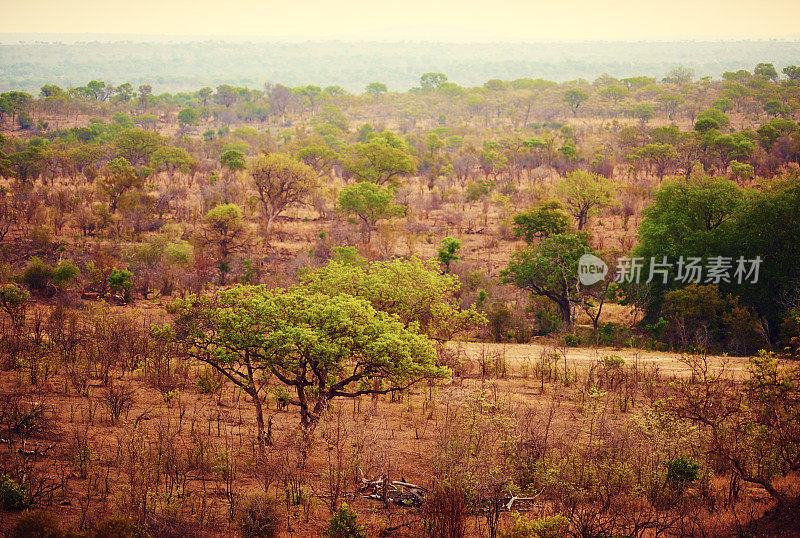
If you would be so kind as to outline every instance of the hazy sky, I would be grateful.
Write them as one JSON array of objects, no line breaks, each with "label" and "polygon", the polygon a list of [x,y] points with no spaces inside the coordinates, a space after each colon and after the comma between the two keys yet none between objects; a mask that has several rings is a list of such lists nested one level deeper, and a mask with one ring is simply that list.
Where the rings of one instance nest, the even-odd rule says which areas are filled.
[{"label": "hazy sky", "polygon": [[228,36],[261,36],[283,38],[397,39],[463,41],[508,40],[628,40],[706,38],[799,38],[800,0],[586,0],[299,0],[137,0],[130,2],[99,0],[0,0],[0,33],[111,33]]}]

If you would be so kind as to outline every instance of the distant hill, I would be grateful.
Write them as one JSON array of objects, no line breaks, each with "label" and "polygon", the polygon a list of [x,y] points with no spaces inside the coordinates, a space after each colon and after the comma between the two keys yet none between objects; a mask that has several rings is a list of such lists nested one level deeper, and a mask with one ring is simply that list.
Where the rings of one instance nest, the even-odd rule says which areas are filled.
[{"label": "distant hill", "polygon": [[673,67],[680,65],[693,69],[697,76],[720,77],[724,71],[749,70],[758,62],[774,63],[779,72],[783,66],[800,64],[800,41],[575,42],[523,43],[512,42],[469,44],[419,42],[263,41],[236,38],[204,39],[200,37],[144,36],[0,34],[0,92],[18,88],[35,94],[43,84],[53,83],[66,87],[82,85],[95,78],[116,85],[123,83],[152,84],[155,92],[191,90],[223,83],[258,88],[266,82],[278,82],[291,86],[314,84],[321,86],[339,85],[350,91],[362,92],[366,84],[375,81],[384,82],[391,90],[404,91],[417,85],[421,74],[432,71],[446,73],[451,81],[467,86],[479,85],[489,79],[543,78],[559,82],[581,78],[591,80],[604,73],[617,77],[645,75],[661,78]]}]

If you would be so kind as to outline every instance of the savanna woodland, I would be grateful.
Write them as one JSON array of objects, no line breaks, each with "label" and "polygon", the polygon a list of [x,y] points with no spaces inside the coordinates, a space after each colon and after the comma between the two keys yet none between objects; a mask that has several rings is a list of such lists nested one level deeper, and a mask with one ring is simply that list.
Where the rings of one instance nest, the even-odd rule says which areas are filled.
[{"label": "savanna woodland", "polygon": [[[462,87],[440,72],[421,73],[418,87],[395,93],[378,80],[355,93],[336,86],[205,87],[178,93],[157,93],[152,85],[94,80],[70,88],[47,83],[35,94],[12,90],[0,95],[0,524],[9,536],[415,536],[560,537],[788,535],[800,528],[800,166],[800,67],[761,64],[714,78],[676,67],[662,78],[601,76],[595,80],[492,79],[477,87]],[[589,253],[611,268],[589,285],[580,284],[579,259]],[[641,278],[618,278],[620,262],[641,259]],[[759,260],[749,265],[744,282],[736,260]],[[718,269],[687,276],[689,264]]]}]

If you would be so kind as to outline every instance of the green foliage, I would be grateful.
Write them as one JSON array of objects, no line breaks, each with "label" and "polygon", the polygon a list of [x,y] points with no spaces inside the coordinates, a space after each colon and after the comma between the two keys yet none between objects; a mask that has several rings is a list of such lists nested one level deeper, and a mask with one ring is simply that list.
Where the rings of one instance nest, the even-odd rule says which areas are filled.
[{"label": "green foliage", "polygon": [[735,216],[745,202],[745,192],[733,182],[724,179],[704,178],[698,180],[675,182],[664,185],[654,193],[654,203],[643,211],[643,220],[639,228],[640,242],[635,254],[648,258],[652,256],[659,257],[665,255],[673,259],[683,256],[706,256],[716,254],[715,247],[721,243],[721,237],[731,227]]},{"label": "green foliage", "polygon": [[106,165],[102,174],[98,180],[99,187],[105,192],[109,199],[111,212],[116,212],[120,199],[126,192],[143,187],[144,183],[143,179],[129,161],[123,157],[120,157],[111,161]]},{"label": "green foliage", "polygon": [[600,209],[610,204],[615,189],[610,180],[598,174],[578,170],[569,174],[558,184],[557,191],[564,200],[570,212],[577,221],[577,229],[582,231],[590,217]]},{"label": "green foliage", "polygon": [[354,214],[362,221],[367,232],[367,243],[370,239],[372,231],[379,220],[402,215],[405,210],[404,206],[394,204],[394,189],[390,187],[385,187],[370,182],[362,181],[345,187],[339,192],[338,202],[341,209],[348,214]]},{"label": "green foliage", "polygon": [[80,271],[78,267],[74,265],[71,261],[66,259],[60,261],[53,270],[52,281],[55,286],[59,288],[64,288],[75,278],[80,275]]},{"label": "green foliage", "polygon": [[151,158],[150,164],[153,169],[160,170],[167,170],[171,172],[178,170],[184,173],[189,173],[192,167],[195,163],[195,159],[183,148],[166,146],[158,149],[154,152]]},{"label": "green foliage", "polygon": [[442,245],[437,252],[437,260],[445,266],[445,273],[449,273],[450,269],[450,264],[454,261],[456,261],[460,258],[455,254],[461,247],[461,242],[458,240],[451,237],[447,237],[442,240]]},{"label": "green foliage", "polygon": [[546,238],[536,246],[513,253],[506,269],[501,273],[504,281],[511,283],[536,295],[547,298],[558,306],[563,320],[567,325],[571,325],[572,319],[570,301],[572,290],[577,288],[578,280],[578,260],[584,254],[592,252],[585,234],[557,234]]},{"label": "green foliage", "polygon": [[559,514],[552,516],[547,516],[535,519],[529,519],[525,516],[515,511],[513,517],[513,524],[509,529],[500,533],[501,538],[558,538],[569,525],[569,520],[565,517]]},{"label": "green foliage", "polygon": [[585,102],[589,98],[588,94],[580,90],[574,89],[565,91],[563,98],[567,103],[572,111],[574,115],[577,115],[577,111],[581,104]]},{"label": "green foliage", "polygon": [[331,519],[328,526],[322,534],[328,538],[365,538],[365,527],[357,524],[357,514],[345,503],[343,502]]},{"label": "green foliage", "polygon": [[367,85],[365,89],[366,93],[371,95],[377,98],[386,93],[389,90],[385,84],[378,82],[372,82]]},{"label": "green foliage", "polygon": [[534,242],[534,240],[546,238],[552,235],[568,233],[569,229],[568,215],[562,210],[562,206],[556,201],[543,203],[536,207],[514,216],[513,221],[515,234],[522,237],[529,244]]},{"label": "green foliage", "polygon": [[292,205],[303,203],[306,198],[318,185],[317,174],[310,166],[286,154],[280,153],[260,154],[250,162],[249,171],[259,195],[264,215],[267,220],[267,230],[269,231],[275,218]]},{"label": "green foliage", "polygon": [[445,74],[441,73],[436,73],[431,72],[423,74],[420,78],[420,87],[424,90],[434,90],[440,88],[443,83],[447,82],[448,78]]},{"label": "green foliage", "polygon": [[388,183],[397,184],[401,177],[415,173],[416,167],[410,156],[401,145],[400,147],[384,137],[373,137],[368,142],[355,144],[349,147],[344,158],[344,166],[347,171],[355,176],[361,181],[375,183],[381,185]]},{"label": "green foliage", "polygon": [[129,302],[131,298],[130,295],[130,290],[133,286],[132,279],[133,275],[130,271],[126,270],[113,269],[111,273],[108,277],[108,287],[113,291],[121,293],[125,302]]},{"label": "green foliage", "polygon": [[[295,402],[299,407],[306,443],[331,399],[354,396],[374,393],[373,385],[390,384],[383,392],[413,384],[421,380],[448,376],[448,370],[435,366],[436,353],[429,339],[419,333],[417,323],[405,326],[390,314],[377,310],[364,299],[345,294],[317,293],[301,288],[267,290],[262,286],[239,286],[207,296],[192,296],[171,306],[170,311],[175,319],[175,328],[166,327],[158,329],[158,333],[177,342],[184,347],[188,355],[212,364],[248,393],[257,395],[256,377],[267,371],[296,393]],[[245,364],[256,373],[242,374],[240,367]]]},{"label": "green foliage", "polygon": [[[701,112],[697,117],[697,121],[698,123],[704,120],[711,120],[716,123],[717,127],[715,128],[726,129],[730,126],[730,119],[723,111],[714,108]],[[698,131],[698,130],[696,125],[695,127]]]},{"label": "green foliage", "polygon": [[223,152],[220,157],[220,165],[227,168],[233,172],[243,170],[246,168],[246,158],[244,153],[238,149],[231,148]]},{"label": "green foliage", "polygon": [[19,484],[11,478],[3,474],[0,478],[0,505],[4,510],[17,511],[23,510],[27,508],[31,505],[31,500],[25,487]]},{"label": "green foliage", "polygon": [[30,293],[24,290],[15,284],[5,284],[0,287],[0,307],[10,316],[12,320],[20,320],[24,312],[25,306],[30,297]]},{"label": "green foliage", "polygon": [[215,207],[207,212],[203,220],[204,243],[214,248],[221,275],[221,284],[225,283],[225,276],[229,271],[230,256],[243,248],[247,239],[247,230],[244,223],[241,208],[235,204],[224,204]]},{"label": "green foliage", "polygon": [[699,476],[700,466],[694,459],[683,455],[676,458],[666,461],[667,471],[666,478],[667,484],[681,491],[697,480]]},{"label": "green foliage", "polygon": [[216,377],[212,369],[206,369],[198,376],[196,385],[199,393],[204,394],[216,394],[222,389],[222,380]]},{"label": "green foliage", "polygon": [[488,195],[490,191],[494,188],[494,184],[492,182],[485,180],[470,181],[466,187],[466,200],[469,202],[475,202]]},{"label": "green foliage", "polygon": [[198,124],[199,122],[200,115],[196,109],[192,108],[184,108],[179,112],[177,117],[180,128],[184,129],[189,126],[193,126]]},{"label": "green foliage", "polygon": [[435,261],[423,261],[415,257],[408,260],[396,260],[389,262],[378,262],[368,265],[361,263],[355,264],[332,261],[326,267],[301,275],[301,281],[306,289],[326,293],[346,293],[366,299],[375,308],[396,316],[405,326],[418,326],[420,330],[431,338],[442,341],[450,340],[454,334],[485,323],[485,318],[477,312],[474,305],[467,309],[461,309],[456,298],[461,286],[457,277],[440,273]]},{"label": "green foliage", "polygon": [[32,257],[20,276],[20,281],[33,291],[41,291],[51,284],[53,277],[53,270],[52,266],[45,264],[39,257]]}]

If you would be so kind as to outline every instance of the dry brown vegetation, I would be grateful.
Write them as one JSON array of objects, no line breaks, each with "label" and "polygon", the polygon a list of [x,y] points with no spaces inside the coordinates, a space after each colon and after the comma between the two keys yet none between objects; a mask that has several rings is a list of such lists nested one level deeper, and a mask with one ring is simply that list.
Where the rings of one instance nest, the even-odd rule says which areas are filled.
[{"label": "dry brown vegetation", "polygon": [[[800,322],[787,315],[780,341],[759,321],[745,327],[762,346],[787,353],[749,358],[707,355],[709,320],[680,341],[687,353],[676,351],[642,320],[644,304],[623,305],[617,296],[604,307],[599,332],[585,313],[574,311],[575,323],[564,326],[553,306],[500,278],[513,253],[527,246],[514,231],[513,216],[563,195],[558,188],[566,174],[586,168],[613,188],[613,200],[588,213],[587,241],[596,252],[624,254],[635,248],[643,212],[662,183],[656,165],[637,153],[648,142],[670,133],[691,138],[699,135],[654,129],[671,123],[690,130],[698,113],[731,88],[722,83],[678,81],[631,83],[630,106],[678,91],[687,101],[672,117],[641,117],[599,93],[614,81],[591,84],[591,99],[568,121],[562,91],[582,84],[463,89],[457,94],[325,95],[328,108],[282,86],[246,93],[218,88],[219,103],[200,106],[201,94],[127,101],[76,95],[30,102],[23,108],[40,123],[26,131],[4,130],[0,151],[0,527],[56,525],[36,510],[54,516],[62,528],[90,536],[318,536],[353,509],[366,536],[656,536],[789,535],[796,530],[800,435],[797,406],[800,383],[791,348],[798,349]],[[173,301],[241,284],[283,289],[342,255],[368,262],[435,257],[448,236],[461,241],[456,260],[442,266],[461,284],[451,298],[459,309],[475,308],[488,319],[435,346],[438,362],[453,374],[388,394],[334,399],[326,407],[306,458],[300,415],[286,386],[273,375],[264,376],[265,450],[259,448],[254,402],[249,394],[153,328],[174,321]],[[394,180],[393,203],[403,207],[365,232],[359,220],[341,211],[340,193],[365,173],[352,163],[363,138],[401,147],[415,170]],[[267,227],[248,163],[261,153],[286,153],[311,166],[317,185]],[[729,182],[767,191],[771,180],[797,178],[798,128],[763,149],[752,130],[751,176]],[[797,88],[747,74],[753,89],[729,112],[731,124],[744,129],[763,121],[762,101],[780,94],[793,114]],[[707,147],[703,162],[670,160],[667,175],[729,174],[729,162]],[[462,141],[444,149],[424,137],[439,128]],[[201,109],[196,124],[177,124],[179,109]],[[267,107],[264,118],[243,118],[251,105]],[[340,114],[355,125],[333,131]],[[150,116],[142,131],[126,124]]]}]

